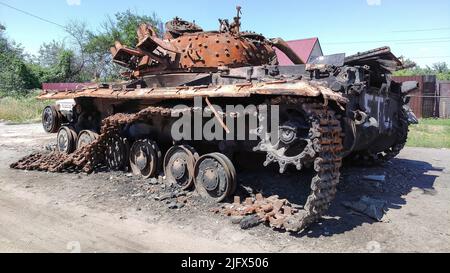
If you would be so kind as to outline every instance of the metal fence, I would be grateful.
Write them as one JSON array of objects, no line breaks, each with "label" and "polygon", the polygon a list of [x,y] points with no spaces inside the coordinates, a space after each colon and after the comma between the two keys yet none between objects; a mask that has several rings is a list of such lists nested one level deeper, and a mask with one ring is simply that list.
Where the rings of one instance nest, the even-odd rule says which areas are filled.
[{"label": "metal fence", "polygon": [[419,84],[419,88],[411,92],[409,95],[411,97],[409,105],[418,118],[430,118],[434,117],[436,118],[440,117],[447,118],[450,116],[450,82],[437,81],[436,76],[432,75],[426,75],[422,76],[409,76],[393,77],[394,80],[398,82],[413,81],[417,81]]},{"label": "metal fence", "polygon": [[440,97],[439,104],[439,117],[444,118],[450,118],[450,81],[438,81],[437,85],[437,89],[439,93]]},{"label": "metal fence", "polygon": [[[450,96],[425,96],[411,95],[411,100],[409,104],[414,113],[422,118],[450,118]],[[413,107],[411,101],[417,102],[418,101],[422,103],[421,107]],[[417,110],[420,108],[422,110]],[[418,103],[413,103],[416,104]]]}]

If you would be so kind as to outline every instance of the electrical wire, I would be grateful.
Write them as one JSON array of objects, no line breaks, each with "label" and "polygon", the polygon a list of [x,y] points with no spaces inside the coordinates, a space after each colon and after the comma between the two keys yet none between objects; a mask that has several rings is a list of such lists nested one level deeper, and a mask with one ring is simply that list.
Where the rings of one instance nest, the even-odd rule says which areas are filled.
[{"label": "electrical wire", "polygon": [[65,30],[67,30],[68,29],[64,26],[60,24],[44,18],[26,11],[20,9],[12,6],[3,2],[0,2],[0,4],[9,8],[13,9],[22,13],[40,20],[57,26]]}]

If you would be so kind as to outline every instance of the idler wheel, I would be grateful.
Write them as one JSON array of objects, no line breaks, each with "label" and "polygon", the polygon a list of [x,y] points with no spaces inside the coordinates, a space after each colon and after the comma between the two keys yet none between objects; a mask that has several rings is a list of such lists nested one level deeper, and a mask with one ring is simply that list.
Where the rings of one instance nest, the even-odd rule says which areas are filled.
[{"label": "idler wheel", "polygon": [[49,106],[45,107],[42,113],[42,124],[45,131],[49,133],[57,133],[61,126],[61,120],[60,115],[58,111],[54,105]]},{"label": "idler wheel", "polygon": [[198,153],[191,147],[186,145],[182,145],[180,146],[174,146],[169,149],[166,154],[164,160],[164,172],[167,179],[177,183],[184,190],[192,187],[194,180],[194,172],[195,164],[199,157]]},{"label": "idler wheel", "polygon": [[140,175],[144,178],[148,178],[153,177],[157,175],[160,168],[160,164],[162,163],[162,154],[156,142],[147,139],[136,141],[131,147],[129,160],[132,172],[136,175]]},{"label": "idler wheel", "polygon": [[105,156],[108,167],[112,170],[117,171],[124,170],[128,165],[128,157],[130,150],[129,143],[127,139],[119,136],[108,137],[106,144]]},{"label": "idler wheel", "polygon": [[236,178],[233,174],[233,171],[229,169],[229,164],[225,158],[224,160],[225,155],[218,153],[212,153],[200,157],[195,166],[195,185],[198,193],[205,198],[211,199],[217,202],[221,202],[222,201],[231,194],[233,188],[235,188]]},{"label": "idler wheel", "polygon": [[76,150],[77,134],[75,131],[72,127],[64,126],[59,129],[57,136],[57,150],[68,154],[69,154]]},{"label": "idler wheel", "polygon": [[77,149],[80,149],[85,146],[90,144],[97,139],[98,139],[99,135],[96,133],[90,130],[84,130],[79,133],[77,143]]}]

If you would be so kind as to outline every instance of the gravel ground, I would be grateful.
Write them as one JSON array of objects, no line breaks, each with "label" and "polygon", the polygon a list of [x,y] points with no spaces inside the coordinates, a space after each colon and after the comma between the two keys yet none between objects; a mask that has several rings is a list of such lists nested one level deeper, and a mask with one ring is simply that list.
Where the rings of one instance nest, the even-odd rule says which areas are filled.
[{"label": "gravel ground", "polygon": [[[450,188],[450,150],[440,149],[406,148],[398,157],[382,167],[366,168],[345,167],[337,196],[328,213],[321,221],[302,233],[294,235],[274,230],[264,224],[244,231],[229,218],[209,211],[217,205],[204,202],[193,193],[181,192],[158,180],[142,180],[125,173],[65,174],[20,171],[9,169],[9,164],[33,151],[40,150],[53,141],[56,136],[45,134],[39,124],[15,125],[0,124],[0,252],[6,252],[171,252],[435,252],[450,252]],[[295,203],[302,203],[306,196],[307,178],[294,172],[281,176],[269,169],[256,172],[250,169],[239,171],[240,192],[261,192],[265,195],[277,194]],[[386,213],[381,221],[377,221],[363,214],[342,205],[346,202],[355,202],[365,196],[386,202]],[[374,181],[363,179],[368,175],[384,175],[385,181]]]}]

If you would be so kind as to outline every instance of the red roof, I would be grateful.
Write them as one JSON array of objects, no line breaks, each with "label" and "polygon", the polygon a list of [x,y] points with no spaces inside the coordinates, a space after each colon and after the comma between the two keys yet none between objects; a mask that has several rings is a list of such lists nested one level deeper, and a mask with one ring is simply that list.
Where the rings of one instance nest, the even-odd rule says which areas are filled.
[{"label": "red roof", "polygon": [[[308,62],[308,60],[314,48],[314,47],[318,41],[318,38],[310,38],[308,39],[304,39],[289,41],[287,41],[288,44],[297,54],[304,62]],[[279,50],[275,48],[278,59],[280,65],[293,65],[293,64],[286,55]]]},{"label": "red roof", "polygon": [[73,90],[82,89],[82,88],[93,84],[91,83],[42,83],[42,88],[43,90],[60,91]]}]

